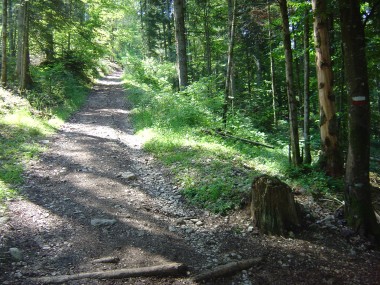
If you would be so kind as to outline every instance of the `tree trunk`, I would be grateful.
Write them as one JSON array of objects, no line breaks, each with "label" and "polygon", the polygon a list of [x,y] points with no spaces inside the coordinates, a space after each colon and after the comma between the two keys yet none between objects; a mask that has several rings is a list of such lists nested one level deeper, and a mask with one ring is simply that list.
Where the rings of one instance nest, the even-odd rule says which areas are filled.
[{"label": "tree trunk", "polygon": [[15,28],[14,30],[15,23],[13,15],[13,9],[12,0],[8,0],[8,23],[9,37],[8,35],[9,41],[9,48],[10,56],[14,57],[16,56],[15,39]]},{"label": "tree trunk", "polygon": [[184,6],[184,0],[174,0],[174,9],[175,31],[176,44],[177,64],[177,70],[179,83],[179,87],[182,91],[188,84],[188,73],[187,58],[186,43],[187,45],[185,29]]},{"label": "tree trunk", "polygon": [[287,0],[279,0],[280,10],[282,19],[283,37],[285,54],[286,70],[286,78],[287,90],[289,113],[290,133],[291,155],[291,160],[294,166],[299,166],[301,162],[299,143],[298,125],[297,104],[296,97],[294,92],[293,71],[293,60],[291,44],[288,15],[287,4]]},{"label": "tree trunk", "polygon": [[236,0],[229,0],[229,23],[230,21],[229,30],[229,41],[227,59],[227,66],[225,86],[224,97],[223,110],[223,114],[222,119],[225,129],[227,125],[228,103],[231,96],[230,92],[231,88],[231,81],[233,66],[233,58],[234,40],[235,36],[236,6]]},{"label": "tree trunk", "polygon": [[273,115],[273,122],[275,127],[279,126],[278,125],[277,112],[276,92],[275,73],[274,59],[273,55],[272,42],[272,29],[271,24],[272,26],[271,13],[269,0],[267,2],[268,26],[269,32],[268,30],[269,44],[269,52],[270,62],[271,82],[272,101]]},{"label": "tree trunk", "polygon": [[4,88],[7,84],[7,21],[8,23],[7,14],[8,10],[7,9],[7,4],[8,4],[7,0],[3,0],[2,15],[2,56],[1,77],[1,84]]},{"label": "tree trunk", "polygon": [[324,0],[312,0],[312,6],[314,14],[314,37],[316,52],[316,65],[318,81],[318,89],[320,108],[320,131],[322,147],[322,156],[321,158],[322,166],[327,174],[334,177],[342,175],[343,169],[341,154],[338,141],[338,123],[335,105],[335,96],[333,93],[333,77],[330,50],[329,36],[326,1]]},{"label": "tree trunk", "polygon": [[211,44],[210,25],[210,21],[209,17],[210,7],[209,0],[206,0],[204,6],[205,4],[204,11],[204,23],[205,43],[205,51],[204,56],[206,64],[206,72],[207,76],[210,76],[212,72],[211,51]]},{"label": "tree trunk", "polygon": [[166,4],[167,22],[167,35],[168,45],[169,61],[173,62],[175,59],[175,52],[173,48],[172,36],[173,32],[172,24],[171,11],[171,0],[166,0]]},{"label": "tree trunk", "polygon": [[256,225],[262,232],[271,234],[282,235],[287,234],[288,231],[300,225],[299,217],[297,212],[293,195],[290,187],[277,178],[266,175],[262,175],[254,179],[252,186],[251,212],[253,220]]},{"label": "tree trunk", "polygon": [[310,56],[309,47],[310,49],[309,40],[309,31],[310,29],[309,12],[307,8],[304,15],[305,19],[304,26],[304,163],[309,164],[311,163],[311,158],[310,135],[310,125],[309,127],[310,119],[310,61]]},{"label": "tree trunk", "polygon": [[380,242],[380,227],[376,220],[371,200],[369,176],[370,136],[370,107],[367,63],[365,53],[365,39],[364,28],[360,11],[360,0],[339,0],[340,13],[341,17],[342,38],[344,47],[344,53],[345,73],[349,103],[348,150],[346,166],[345,185],[345,213],[348,223],[358,232],[363,235],[375,237],[378,242]]},{"label": "tree trunk", "polygon": [[[71,49],[71,33],[69,30],[67,38],[67,52],[69,53]],[[71,21],[73,7],[73,3],[72,0],[70,0],[68,4],[69,6],[68,8],[69,18]]]},{"label": "tree trunk", "polygon": [[29,87],[31,82],[31,78],[29,72],[29,15],[28,2],[27,0],[23,0],[20,4],[18,19],[19,23],[18,24],[18,39],[17,60],[16,71],[17,77],[19,81],[19,90],[22,92]]},{"label": "tree trunk", "polygon": [[52,62],[53,61],[55,56],[54,47],[54,32],[52,24],[49,23],[48,25],[46,37],[46,44],[45,53],[46,59],[48,62]]}]

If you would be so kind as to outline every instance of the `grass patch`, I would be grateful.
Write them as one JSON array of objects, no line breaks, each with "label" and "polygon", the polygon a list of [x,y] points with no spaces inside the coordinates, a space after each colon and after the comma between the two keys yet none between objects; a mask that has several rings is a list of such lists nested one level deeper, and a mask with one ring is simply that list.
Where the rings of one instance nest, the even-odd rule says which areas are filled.
[{"label": "grass patch", "polygon": [[68,81],[64,88],[65,95],[62,101],[56,104],[55,103],[50,106],[42,105],[38,105],[33,106],[27,99],[31,100],[32,95],[36,101],[38,97],[44,97],[44,94],[37,94],[35,90],[25,96],[26,98],[22,98],[17,95],[3,89],[0,90],[0,176],[0,202],[19,195],[17,188],[23,181],[22,175],[24,171],[26,163],[35,157],[45,149],[40,141],[54,133],[65,120],[76,110],[82,105],[88,92],[87,88],[73,79]]}]

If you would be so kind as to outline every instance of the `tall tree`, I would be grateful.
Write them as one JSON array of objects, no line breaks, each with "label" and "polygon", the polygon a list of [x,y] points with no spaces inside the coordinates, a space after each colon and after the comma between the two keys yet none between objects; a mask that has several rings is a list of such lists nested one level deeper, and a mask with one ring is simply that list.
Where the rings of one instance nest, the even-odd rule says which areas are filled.
[{"label": "tall tree", "polygon": [[179,89],[184,89],[188,84],[188,75],[187,58],[186,41],[185,20],[184,16],[185,4],[185,0],[174,0],[174,9],[175,31],[176,44],[177,64],[177,69],[179,84]]},{"label": "tall tree", "polygon": [[233,72],[233,54],[235,38],[236,16],[236,0],[228,0],[229,5],[229,39],[227,59],[227,66],[225,86],[224,96],[223,111],[223,123],[226,128],[227,123],[228,103],[230,99],[234,99],[231,91]]},{"label": "tall tree", "polygon": [[310,28],[309,13],[309,7],[306,7],[304,17],[304,153],[304,163],[309,164],[311,163],[311,157],[310,136],[310,78],[310,55],[309,32]]},{"label": "tall tree", "polygon": [[2,56],[1,77],[1,82],[2,86],[6,86],[7,82],[7,21],[8,23],[7,15],[8,11],[7,4],[8,4],[7,0],[3,0],[2,5],[3,5],[2,10]]},{"label": "tall tree", "polygon": [[268,27],[268,31],[269,51],[270,64],[271,84],[272,99],[273,117],[273,123],[276,128],[278,124],[277,111],[276,105],[277,106],[276,92],[275,71],[275,66],[273,53],[272,42],[272,25],[271,12],[271,8],[269,0],[267,0],[267,7]]},{"label": "tall tree", "polygon": [[338,138],[338,122],[335,105],[335,97],[333,93],[333,80],[332,65],[330,53],[330,48],[328,22],[327,4],[327,0],[312,0],[312,6],[314,14],[314,38],[316,53],[316,64],[318,83],[318,91],[320,107],[320,131],[322,147],[322,156],[321,158],[322,166],[328,175],[336,177],[342,175],[343,167]]},{"label": "tall tree", "polygon": [[293,165],[298,166],[301,164],[300,150],[299,145],[298,123],[297,106],[297,102],[294,89],[293,74],[293,59],[290,34],[288,13],[287,2],[286,0],[279,0],[280,10],[282,20],[283,38],[284,49],[285,53],[286,75],[287,94],[288,98],[289,115],[290,131],[291,157]]},{"label": "tall tree", "polygon": [[29,69],[29,60],[30,62],[29,53],[29,0],[22,0],[19,6],[18,17],[18,44],[17,55],[16,72],[19,83],[19,88],[21,92],[28,88],[31,82],[31,79]]},{"label": "tall tree", "polygon": [[212,62],[211,55],[211,40],[210,21],[211,19],[209,18],[210,10],[210,0],[205,0],[204,4],[203,14],[204,12],[204,26],[205,42],[204,55],[206,66],[206,75],[209,76],[211,75]]},{"label": "tall tree", "polygon": [[370,105],[367,64],[365,52],[365,39],[364,26],[362,22],[362,16],[360,12],[360,0],[339,0],[341,20],[342,38],[344,50],[345,73],[349,104],[348,133],[348,148],[345,179],[345,214],[349,224],[358,232],[364,235],[370,235],[375,236],[378,242],[380,242],[380,227],[377,222],[371,201],[369,175],[370,137]]},{"label": "tall tree", "polygon": [[8,19],[8,23],[9,37],[8,35],[9,41],[9,50],[10,56],[14,57],[16,56],[15,33],[15,20],[13,16],[13,5],[14,7],[12,0],[8,0],[8,13],[7,17]]}]

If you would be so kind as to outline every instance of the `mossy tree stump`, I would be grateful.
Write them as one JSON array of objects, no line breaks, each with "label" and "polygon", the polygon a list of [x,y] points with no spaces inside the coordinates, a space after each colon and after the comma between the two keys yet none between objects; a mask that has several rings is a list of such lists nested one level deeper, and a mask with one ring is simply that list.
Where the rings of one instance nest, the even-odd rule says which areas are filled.
[{"label": "mossy tree stump", "polygon": [[252,185],[251,213],[254,222],[261,232],[269,234],[280,235],[285,235],[290,230],[296,227],[300,224],[293,195],[290,187],[286,184],[277,178],[266,175],[262,175],[255,178]]}]

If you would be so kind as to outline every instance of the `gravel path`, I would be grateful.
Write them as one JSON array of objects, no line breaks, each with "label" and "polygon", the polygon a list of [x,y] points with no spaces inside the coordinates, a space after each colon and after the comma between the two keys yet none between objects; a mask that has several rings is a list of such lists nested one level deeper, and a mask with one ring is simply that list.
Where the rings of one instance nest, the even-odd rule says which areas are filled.
[{"label": "gravel path", "polygon": [[[24,198],[8,202],[7,214],[0,219],[0,284],[33,284],[34,277],[157,265],[172,262],[185,263],[189,269],[188,274],[192,275],[225,263],[261,256],[265,256],[264,262],[260,265],[231,276],[212,281],[207,284],[380,284],[380,256],[366,242],[355,236],[349,239],[340,234],[338,226],[333,222],[314,227],[312,231],[297,233],[295,238],[271,237],[260,235],[250,224],[249,217],[245,211],[234,213],[227,217],[222,217],[188,206],[167,171],[141,148],[143,142],[134,134],[129,118],[130,111],[121,82],[121,72],[117,72],[98,82],[83,108],[68,121],[55,136],[44,142],[48,148],[38,161],[32,162],[25,173]],[[195,284],[189,277],[176,278],[133,278],[118,280],[84,280],[72,281],[65,284]],[[94,263],[94,260],[111,256],[121,260],[116,263]]]}]

